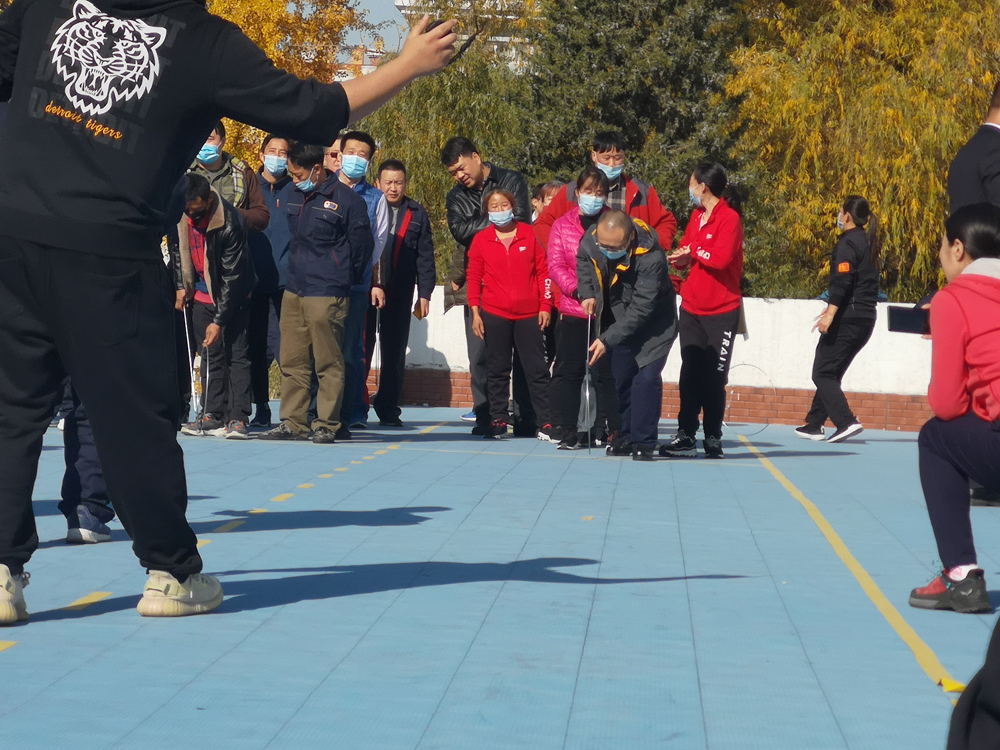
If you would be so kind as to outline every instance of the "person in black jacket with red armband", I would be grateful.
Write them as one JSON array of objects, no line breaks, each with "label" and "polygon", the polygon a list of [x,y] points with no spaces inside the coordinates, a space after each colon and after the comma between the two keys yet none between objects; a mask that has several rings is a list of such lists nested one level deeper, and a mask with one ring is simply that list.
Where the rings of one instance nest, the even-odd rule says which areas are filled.
[{"label": "person in black jacket with red armband", "polygon": [[[430,302],[436,282],[436,272],[433,235],[427,212],[421,204],[406,195],[408,177],[405,165],[397,160],[386,160],[379,167],[377,186],[386,197],[390,215],[390,233],[389,240],[374,271],[373,282],[375,289],[381,290],[378,335],[381,352],[379,389],[372,402],[381,426],[402,427],[400,403],[405,373],[405,358],[412,313],[422,320],[429,314]],[[411,309],[415,287],[418,293],[418,300]]]},{"label": "person in black jacket with red armband", "polygon": [[861,196],[848,196],[838,214],[837,225],[842,232],[831,255],[828,307],[817,319],[816,328],[821,334],[815,354],[812,377],[817,389],[804,425],[794,430],[799,437],[816,441],[824,440],[827,417],[833,421],[836,431],[826,441],[832,443],[841,442],[863,431],[863,427],[851,410],[841,387],[842,380],[851,363],[871,337],[876,319],[879,277],[872,245],[877,227],[877,220],[872,213],[868,201]]}]

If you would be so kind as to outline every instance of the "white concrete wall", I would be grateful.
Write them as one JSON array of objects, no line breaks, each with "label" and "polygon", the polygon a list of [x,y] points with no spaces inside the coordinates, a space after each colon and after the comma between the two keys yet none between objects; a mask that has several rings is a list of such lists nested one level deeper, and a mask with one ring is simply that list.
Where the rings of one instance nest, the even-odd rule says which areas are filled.
[{"label": "white concrete wall", "polygon": [[[818,336],[812,329],[814,319],[824,308],[824,303],[816,300],[780,300],[751,298],[745,301],[749,340],[737,337],[730,380],[733,385],[805,389],[813,388],[810,376],[813,355]],[[856,359],[843,383],[846,391],[915,395],[926,394],[930,373],[930,342],[917,335],[888,333],[885,305],[880,305],[879,316],[872,339]],[[468,364],[464,329],[463,308],[454,308],[445,314],[443,310],[443,287],[437,287],[433,295],[430,316],[423,321],[412,320],[407,367],[468,371]],[[680,366],[679,347],[675,343],[664,371],[664,380],[676,383]]]}]

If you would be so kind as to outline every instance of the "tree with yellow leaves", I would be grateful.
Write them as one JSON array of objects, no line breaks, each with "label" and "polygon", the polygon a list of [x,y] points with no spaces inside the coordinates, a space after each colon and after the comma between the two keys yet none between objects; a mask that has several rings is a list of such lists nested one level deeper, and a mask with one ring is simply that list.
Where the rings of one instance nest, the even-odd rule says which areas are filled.
[{"label": "tree with yellow leaves", "polygon": [[955,153],[980,124],[1000,68],[1000,26],[997,22],[998,3],[965,4],[956,0],[813,0],[797,2],[746,0],[746,15],[751,21],[752,40],[733,55],[736,71],[727,83],[727,93],[742,100],[732,127],[740,133],[735,153],[749,158],[747,166],[757,177],[757,197],[766,203],[765,212],[771,219],[748,251],[748,277],[755,292],[817,292],[828,268],[823,264],[835,237],[835,209],[848,193],[867,196],[880,218],[884,289],[897,299],[914,299],[937,285],[936,249],[947,207],[946,183],[948,166]]}]

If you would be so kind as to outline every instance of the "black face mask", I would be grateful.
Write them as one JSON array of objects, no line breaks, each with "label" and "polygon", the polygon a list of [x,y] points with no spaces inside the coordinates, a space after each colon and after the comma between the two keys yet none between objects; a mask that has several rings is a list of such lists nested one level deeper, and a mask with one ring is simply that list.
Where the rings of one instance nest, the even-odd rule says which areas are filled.
[{"label": "black face mask", "polygon": [[189,218],[193,224],[201,224],[208,215],[208,211],[196,214],[188,214]]}]

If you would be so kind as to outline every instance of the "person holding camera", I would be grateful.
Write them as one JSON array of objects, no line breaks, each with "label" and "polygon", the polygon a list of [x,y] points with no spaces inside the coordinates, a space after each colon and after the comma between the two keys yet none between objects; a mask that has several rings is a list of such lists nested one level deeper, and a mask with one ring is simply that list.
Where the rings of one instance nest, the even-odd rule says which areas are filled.
[{"label": "person holding camera", "polygon": [[837,227],[842,231],[831,257],[827,308],[817,319],[816,328],[821,334],[815,354],[812,377],[817,390],[804,425],[794,430],[799,437],[816,441],[824,440],[826,419],[831,418],[837,430],[826,441],[836,444],[862,432],[864,428],[854,415],[841,388],[843,378],[851,363],[871,337],[875,324],[879,277],[873,249],[877,222],[866,199],[853,195],[846,198],[837,217]]},{"label": "person holding camera", "polygon": [[1000,489],[1000,376],[1000,280],[1000,206],[982,203],[962,207],[946,220],[939,256],[948,284],[931,301],[932,367],[928,399],[935,416],[922,427],[918,440],[920,478],[943,569],[928,585],[912,590],[909,601],[911,607],[973,613],[992,611],[982,568],[978,566],[970,518],[969,479],[993,490]]}]

